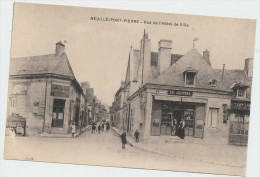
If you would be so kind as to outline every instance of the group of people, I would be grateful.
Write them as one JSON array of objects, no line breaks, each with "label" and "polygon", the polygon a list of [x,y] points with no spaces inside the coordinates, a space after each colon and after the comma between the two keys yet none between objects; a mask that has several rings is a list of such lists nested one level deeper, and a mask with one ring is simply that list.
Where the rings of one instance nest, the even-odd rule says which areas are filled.
[{"label": "group of people", "polygon": [[178,123],[176,118],[173,118],[171,124],[171,136],[177,136],[181,138],[182,139],[184,139],[185,135],[185,123],[184,119],[180,119],[182,120]]},{"label": "group of people", "polygon": [[92,128],[91,133],[94,134],[97,132],[100,134],[101,130],[103,132],[108,132],[110,128],[110,126],[109,122],[96,122],[98,123],[92,122]]}]

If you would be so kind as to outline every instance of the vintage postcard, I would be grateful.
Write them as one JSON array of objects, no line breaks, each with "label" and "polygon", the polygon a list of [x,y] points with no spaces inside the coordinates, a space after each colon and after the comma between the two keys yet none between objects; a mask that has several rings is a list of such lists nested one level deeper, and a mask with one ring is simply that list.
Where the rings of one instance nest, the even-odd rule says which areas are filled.
[{"label": "vintage postcard", "polygon": [[176,14],[105,9],[22,3],[14,3],[14,9],[7,112],[4,157],[8,159],[79,164],[164,170],[233,175],[245,176],[246,170],[248,135],[250,120],[250,111],[253,69],[256,20]]}]

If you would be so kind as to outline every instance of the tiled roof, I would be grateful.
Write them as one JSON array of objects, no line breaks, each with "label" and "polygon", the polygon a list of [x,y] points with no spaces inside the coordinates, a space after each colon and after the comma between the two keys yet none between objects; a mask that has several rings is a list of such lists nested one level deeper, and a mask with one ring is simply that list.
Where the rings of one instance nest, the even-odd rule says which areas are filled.
[{"label": "tiled roof", "polygon": [[71,77],[75,78],[74,74],[71,67],[66,55],[66,54],[61,55],[63,56],[58,56],[54,54],[51,54],[47,55],[35,56],[27,57],[15,58],[11,58],[10,63],[10,75],[18,75],[39,74],[43,74],[48,73],[62,75]]},{"label": "tiled roof", "polygon": [[[195,88],[202,88],[216,90],[228,91],[232,91],[231,85],[235,83],[239,83],[245,85],[251,86],[251,81],[247,76],[244,70],[225,70],[224,73],[223,82],[222,79],[222,74],[223,70],[221,69],[197,69],[196,67],[197,73],[195,84]],[[174,67],[176,66],[171,66],[164,72],[156,78],[150,81],[149,83],[173,86],[182,86],[184,87],[185,85],[183,77],[183,71],[186,71],[184,70],[179,70]],[[196,50],[191,50],[186,54],[182,57],[200,57],[201,58],[202,57],[198,55]],[[213,87],[209,85],[209,81],[213,80],[214,78],[217,82],[217,83],[215,87]],[[181,58],[177,59],[181,62],[182,58],[181,56]],[[176,64],[178,64],[178,61],[176,61]]]}]

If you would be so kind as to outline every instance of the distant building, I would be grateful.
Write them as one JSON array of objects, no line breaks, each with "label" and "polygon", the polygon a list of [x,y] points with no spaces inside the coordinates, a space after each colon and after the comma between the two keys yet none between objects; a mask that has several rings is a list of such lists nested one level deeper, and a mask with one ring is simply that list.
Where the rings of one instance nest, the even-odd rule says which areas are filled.
[{"label": "distant building", "polygon": [[86,109],[85,105],[86,101],[86,97],[81,87],[75,77],[71,66],[65,51],[65,45],[60,42],[56,43],[56,50],[55,54],[17,58],[11,58],[10,63],[9,95],[9,104],[8,111],[9,115],[16,113],[26,118],[27,130],[27,134],[35,134],[44,132],[58,134],[66,134],[71,132],[71,124],[75,121],[77,128],[79,128],[86,123]]},{"label": "distant building", "polygon": [[190,49],[185,55],[172,54],[172,40],[160,40],[158,44],[158,52],[151,52],[151,42],[146,33],[141,41],[140,50],[136,50],[132,49],[129,54],[128,66],[127,67],[125,81],[121,82],[121,86],[116,93],[111,112],[111,118],[117,128],[125,130],[132,135],[137,128],[140,133],[140,139],[144,141],[149,140],[152,136],[171,135],[171,127],[173,119],[177,119],[178,125],[183,118],[185,122],[185,135],[196,138],[201,138],[205,141],[214,141],[225,144],[234,144],[247,145],[249,116],[250,110],[250,98],[252,78],[253,59],[245,59],[245,70],[235,70],[217,69],[212,68],[210,60],[210,54],[208,50],[205,50],[202,55],[194,48]]}]

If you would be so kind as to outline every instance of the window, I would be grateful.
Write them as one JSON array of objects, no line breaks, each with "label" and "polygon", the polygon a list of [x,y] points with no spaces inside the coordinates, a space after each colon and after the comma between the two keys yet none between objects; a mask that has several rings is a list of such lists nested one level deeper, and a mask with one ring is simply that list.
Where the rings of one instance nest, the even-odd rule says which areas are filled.
[{"label": "window", "polygon": [[244,88],[237,88],[237,98],[246,98],[246,89]]},{"label": "window", "polygon": [[185,85],[192,86],[196,85],[195,84],[195,77],[196,73],[194,72],[187,72],[185,76]]},{"label": "window", "polygon": [[64,116],[65,100],[58,99],[54,99],[53,103],[53,107],[52,122],[52,127],[63,127],[64,117]]},{"label": "window", "polygon": [[17,105],[17,98],[15,97],[10,97],[10,107],[16,107]]},{"label": "window", "polygon": [[215,128],[217,128],[218,120],[218,108],[209,108],[210,123],[210,127]]},{"label": "window", "polygon": [[209,81],[209,86],[212,87],[216,87],[217,85],[217,80],[215,79],[213,79]]}]

